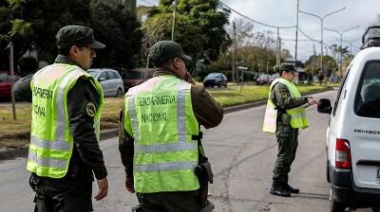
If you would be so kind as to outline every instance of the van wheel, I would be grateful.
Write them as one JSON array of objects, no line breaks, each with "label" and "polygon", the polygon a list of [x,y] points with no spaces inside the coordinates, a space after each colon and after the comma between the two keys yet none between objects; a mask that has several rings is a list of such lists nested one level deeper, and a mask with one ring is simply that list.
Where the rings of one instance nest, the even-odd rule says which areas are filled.
[{"label": "van wheel", "polygon": [[344,205],[344,204],[337,202],[333,200],[331,200],[330,205],[330,212],[344,212],[347,207],[347,206]]},{"label": "van wheel", "polygon": [[380,208],[377,208],[373,207],[372,210],[374,212],[380,212]]},{"label": "van wheel", "polygon": [[121,97],[122,95],[122,90],[120,88],[117,90],[116,97]]}]

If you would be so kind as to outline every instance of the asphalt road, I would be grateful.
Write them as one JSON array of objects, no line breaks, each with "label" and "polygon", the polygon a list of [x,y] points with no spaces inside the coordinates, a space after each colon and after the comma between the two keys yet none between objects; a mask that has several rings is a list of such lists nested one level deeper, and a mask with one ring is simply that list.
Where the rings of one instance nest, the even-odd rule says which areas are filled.
[{"label": "asphalt road", "polygon": [[[204,137],[203,142],[207,155],[211,160],[215,176],[214,183],[210,188],[212,195],[210,199],[216,206],[215,212],[324,212],[329,211],[329,186],[325,178],[325,132],[329,116],[317,113],[315,105],[306,109],[311,126],[307,129],[300,131],[298,152],[290,174],[290,184],[301,189],[301,193],[288,198],[274,196],[269,194],[271,183],[271,176],[277,150],[276,142],[273,135],[264,133],[261,130],[265,106],[260,106],[226,114],[222,124],[214,129],[204,130]],[[33,210],[33,193],[28,185],[28,174],[25,170],[25,159],[19,158],[14,160],[0,161],[0,178],[1,192],[0,197],[1,211],[16,212]],[[117,138],[101,141],[101,147],[104,153],[106,163],[109,173],[109,181],[110,185],[109,194],[105,199],[94,203],[94,211],[105,212],[119,212],[130,211],[131,206],[138,204],[135,195],[127,192],[124,187],[124,173],[117,147]],[[318,98],[327,97],[333,101],[336,91],[328,91],[314,96]],[[365,212],[369,209],[361,209],[357,212]],[[94,183],[94,194],[98,187]]]}]

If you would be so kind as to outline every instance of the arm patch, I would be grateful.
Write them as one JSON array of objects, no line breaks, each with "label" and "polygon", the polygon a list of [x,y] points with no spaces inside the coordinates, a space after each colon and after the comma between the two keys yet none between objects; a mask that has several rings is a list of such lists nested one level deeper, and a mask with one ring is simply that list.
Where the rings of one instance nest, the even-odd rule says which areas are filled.
[{"label": "arm patch", "polygon": [[94,103],[93,102],[89,102],[86,106],[86,111],[88,116],[93,117],[95,116],[96,111],[96,107]]},{"label": "arm patch", "polygon": [[286,99],[288,97],[288,93],[286,92],[280,92],[281,97],[282,99]]}]

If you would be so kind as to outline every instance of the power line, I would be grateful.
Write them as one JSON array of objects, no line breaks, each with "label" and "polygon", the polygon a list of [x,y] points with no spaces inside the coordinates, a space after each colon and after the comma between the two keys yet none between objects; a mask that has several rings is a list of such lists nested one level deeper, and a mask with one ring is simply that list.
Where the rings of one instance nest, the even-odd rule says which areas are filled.
[{"label": "power line", "polygon": [[296,28],[296,26],[277,26],[268,24],[258,21],[255,20],[241,13],[227,5],[221,1],[219,1],[222,5],[228,8],[232,11],[245,18],[255,23],[265,26],[275,28]]},{"label": "power line", "polygon": [[310,40],[315,42],[319,43],[321,42],[316,39],[312,38],[305,33],[299,28],[298,29],[301,33],[302,34]]}]

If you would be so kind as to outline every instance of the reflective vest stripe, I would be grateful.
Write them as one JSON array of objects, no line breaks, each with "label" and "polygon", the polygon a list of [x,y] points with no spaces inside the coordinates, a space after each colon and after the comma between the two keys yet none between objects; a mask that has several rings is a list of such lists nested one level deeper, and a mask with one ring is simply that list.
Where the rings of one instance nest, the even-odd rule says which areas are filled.
[{"label": "reflective vest stripe", "polygon": [[192,151],[197,148],[197,143],[195,142],[190,143],[184,142],[176,143],[172,142],[169,144],[165,144],[145,145],[135,145],[135,153],[159,153],[171,151]]},{"label": "reflective vest stripe", "polygon": [[135,147],[137,144],[136,140],[137,142],[139,139],[139,135],[138,122],[136,113],[135,102],[135,96],[128,98],[128,105],[129,109],[128,111],[130,115],[131,122],[133,130],[133,134],[135,143]]},{"label": "reflective vest stripe", "polygon": [[28,155],[28,159],[33,161],[37,163],[41,166],[47,166],[56,168],[65,169],[67,164],[68,163],[64,160],[56,159],[45,158],[39,157],[33,152],[29,151]]},{"label": "reflective vest stripe", "polygon": [[52,141],[39,139],[35,136],[33,135],[32,134],[30,143],[36,146],[36,147],[41,148],[57,150],[62,150],[66,151],[71,149],[71,144],[66,142],[58,141]]},{"label": "reflective vest stripe", "polygon": [[163,163],[147,164],[143,164],[136,166],[134,166],[134,171],[139,172],[156,172],[161,171],[180,170],[194,170],[194,169],[198,164],[197,160],[193,162],[173,162]]},{"label": "reflective vest stripe", "polygon": [[177,99],[178,97],[177,104],[177,129],[179,142],[186,142],[186,119],[185,110],[186,98],[186,94],[185,89],[188,88],[189,88],[189,84],[183,81],[181,81],[178,86],[177,93]]}]

